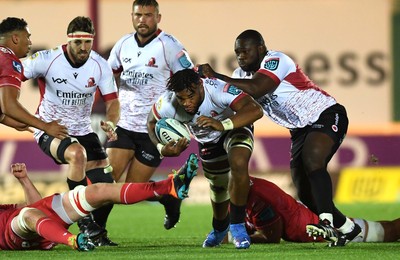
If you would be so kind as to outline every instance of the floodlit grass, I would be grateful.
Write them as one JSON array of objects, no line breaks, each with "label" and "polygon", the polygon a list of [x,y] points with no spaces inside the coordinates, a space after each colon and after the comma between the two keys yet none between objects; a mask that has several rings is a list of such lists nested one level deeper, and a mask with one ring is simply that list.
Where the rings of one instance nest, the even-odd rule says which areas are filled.
[{"label": "floodlit grass", "polygon": [[[295,243],[281,242],[280,244],[260,245],[253,244],[249,250],[236,250],[232,244],[225,244],[218,248],[205,249],[200,246],[211,228],[211,208],[207,205],[199,205],[183,204],[182,209],[181,221],[176,228],[168,231],[163,228],[163,207],[156,203],[141,203],[141,204],[126,206],[116,205],[109,219],[108,229],[110,238],[121,245],[117,247],[101,247],[92,252],[85,253],[74,251],[65,246],[61,245],[50,251],[0,251],[1,259],[240,259],[342,259],[399,259],[400,253],[400,243],[353,243],[341,248],[327,248],[325,243]],[[373,220],[392,219],[400,216],[400,204],[380,205],[368,204],[355,205],[338,205],[346,215],[357,217],[363,217]],[[78,231],[75,225],[70,228],[74,232]]]}]

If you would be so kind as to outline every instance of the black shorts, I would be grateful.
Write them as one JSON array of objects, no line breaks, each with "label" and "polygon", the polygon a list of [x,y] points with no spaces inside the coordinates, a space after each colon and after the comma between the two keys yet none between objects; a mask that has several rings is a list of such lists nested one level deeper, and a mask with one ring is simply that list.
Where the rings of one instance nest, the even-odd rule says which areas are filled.
[{"label": "black shorts", "polygon": [[331,157],[337,150],[343,141],[346,135],[348,128],[349,121],[348,120],[346,110],[341,104],[336,104],[323,111],[317,121],[311,125],[303,128],[293,129],[292,128],[290,132],[291,136],[291,156],[290,167],[295,168],[303,164],[301,163],[302,159],[301,156],[302,150],[306,136],[310,133],[315,131],[322,132],[326,134],[331,137],[335,144],[332,150]]},{"label": "black shorts", "polygon": [[[247,126],[231,130],[223,135],[215,144],[211,142],[202,144],[198,142],[199,154],[201,159],[206,162],[214,162],[227,156],[227,152],[224,147],[227,141],[230,141],[226,138],[231,138],[232,136],[241,135],[247,136],[253,140],[254,138],[253,134],[254,132],[254,128],[252,124],[251,126]],[[232,146],[237,146],[248,147],[252,152],[253,146],[246,143],[237,142]]]},{"label": "black shorts", "polygon": [[125,129],[118,126],[116,129],[116,131],[118,138],[116,141],[110,141],[106,142],[106,148],[115,148],[126,149],[135,151],[135,158],[139,161],[147,166],[152,167],[158,167],[161,162],[160,155],[156,147],[152,142],[149,137],[148,133],[143,133],[131,131]]},{"label": "black shorts", "polygon": [[[81,145],[85,148],[87,156],[87,161],[94,161],[106,159],[108,157],[103,146],[102,145],[96,133],[90,133],[83,136],[70,136],[77,139]],[[43,152],[49,156],[58,164],[62,164],[55,158],[51,155],[50,150],[50,145],[54,137],[47,135],[45,132],[39,139],[39,146]]]}]

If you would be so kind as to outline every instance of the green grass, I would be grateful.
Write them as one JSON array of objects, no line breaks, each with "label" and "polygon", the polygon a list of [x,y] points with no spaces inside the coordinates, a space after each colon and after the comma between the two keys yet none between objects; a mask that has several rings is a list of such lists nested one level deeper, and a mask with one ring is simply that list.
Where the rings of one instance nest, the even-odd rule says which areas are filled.
[{"label": "green grass", "polygon": [[[118,247],[101,247],[92,252],[86,253],[74,251],[65,246],[61,245],[50,251],[0,251],[0,259],[112,259],[253,259],[359,259],[399,259],[400,253],[400,243],[353,243],[341,248],[327,248],[325,243],[292,243],[284,242],[272,245],[259,245],[253,244],[249,250],[235,250],[232,244],[225,244],[218,248],[204,249],[200,246],[211,228],[211,208],[207,205],[201,205],[183,204],[182,209],[181,221],[176,228],[168,231],[163,228],[163,207],[156,203],[142,203],[137,205],[123,206],[119,205],[115,206],[110,216],[108,225],[109,237],[120,244]],[[347,215],[357,217],[364,217],[373,220],[392,219],[400,216],[400,204],[380,205],[361,204],[363,205],[340,205],[339,207]],[[74,232],[78,231],[75,225],[70,228]]]}]

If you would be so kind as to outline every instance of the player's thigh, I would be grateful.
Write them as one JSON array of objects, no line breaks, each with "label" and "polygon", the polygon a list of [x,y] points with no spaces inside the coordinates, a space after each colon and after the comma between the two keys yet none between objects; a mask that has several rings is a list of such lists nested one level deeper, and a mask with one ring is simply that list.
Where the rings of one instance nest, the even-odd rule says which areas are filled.
[{"label": "player's thigh", "polygon": [[113,169],[112,175],[113,175],[114,180],[118,182],[127,167],[131,161],[134,155],[134,151],[133,150],[118,148],[107,148],[106,153],[107,151],[109,162]]},{"label": "player's thigh", "polygon": [[157,167],[155,167],[149,166],[143,163],[136,159],[133,159],[128,169],[125,182],[148,182],[151,178],[155,171],[156,171]]}]

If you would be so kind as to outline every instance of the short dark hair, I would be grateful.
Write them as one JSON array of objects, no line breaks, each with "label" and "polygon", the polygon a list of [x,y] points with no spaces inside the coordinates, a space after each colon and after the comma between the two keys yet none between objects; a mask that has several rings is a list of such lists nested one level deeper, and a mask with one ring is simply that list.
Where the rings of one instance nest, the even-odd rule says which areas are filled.
[{"label": "short dark hair", "polygon": [[240,34],[237,36],[236,40],[240,39],[243,40],[251,40],[255,43],[259,45],[265,45],[265,44],[264,40],[262,36],[259,32],[255,30],[250,29],[244,31]]},{"label": "short dark hair", "polygon": [[201,79],[200,78],[199,74],[197,73],[192,69],[183,69],[173,74],[169,79],[167,83],[167,89],[171,91],[178,92],[179,92],[186,89],[193,91],[194,90],[192,84],[198,84]]},{"label": "short dark hair", "polygon": [[137,6],[154,6],[156,9],[158,13],[159,11],[159,5],[157,1],[155,0],[134,0],[132,7]]},{"label": "short dark hair", "polygon": [[13,17],[9,17],[5,19],[0,23],[0,35],[3,35],[10,32],[15,31],[20,31],[25,30],[26,26],[27,28],[27,23],[24,19],[20,18]]},{"label": "short dark hair", "polygon": [[94,35],[95,33],[95,29],[92,21],[89,17],[79,16],[75,18],[69,23],[67,30],[67,34],[69,34],[78,31],[86,32]]}]

